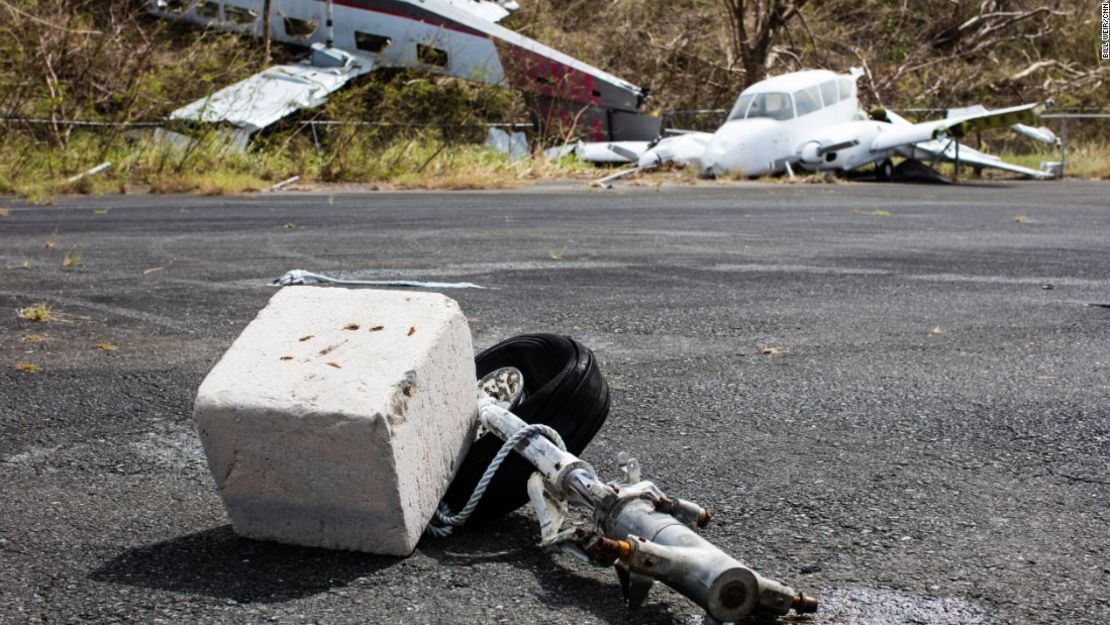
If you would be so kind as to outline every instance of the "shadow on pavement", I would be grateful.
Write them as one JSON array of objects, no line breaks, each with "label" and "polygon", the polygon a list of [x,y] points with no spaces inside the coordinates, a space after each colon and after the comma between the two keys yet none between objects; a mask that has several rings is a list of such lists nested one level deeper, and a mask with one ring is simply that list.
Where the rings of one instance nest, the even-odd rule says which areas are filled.
[{"label": "shadow on pavement", "polygon": [[90,573],[91,580],[236,600],[241,603],[253,602],[270,603],[305,597],[349,584],[357,578],[374,574],[402,561],[395,557],[285,545],[242,538],[233,533],[230,524],[151,545],[127,550]]}]

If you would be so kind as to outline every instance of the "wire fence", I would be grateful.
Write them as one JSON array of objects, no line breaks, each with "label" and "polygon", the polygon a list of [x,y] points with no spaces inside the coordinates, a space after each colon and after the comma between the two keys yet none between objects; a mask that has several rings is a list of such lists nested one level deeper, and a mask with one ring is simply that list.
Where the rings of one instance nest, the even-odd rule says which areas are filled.
[{"label": "wire fence", "polygon": [[[318,144],[317,128],[338,127],[415,128],[487,129],[494,128],[528,132],[535,128],[531,122],[517,121],[451,124],[389,122],[365,120],[299,120],[290,123],[302,128],[309,128]],[[115,121],[58,119],[27,117],[0,117],[0,125],[19,125],[79,128],[153,129],[189,122],[166,118],[150,120]],[[1059,174],[1063,178],[1066,169],[1069,137],[1069,124],[1074,127],[1076,123],[1103,123],[1110,118],[1110,113],[1103,109],[1068,109],[1040,115],[1039,119],[1058,126]],[[671,129],[712,131],[722,123],[729,109],[692,109],[661,112],[664,128]],[[890,108],[898,114],[943,114],[949,109],[933,107]]]},{"label": "wire fence", "polygon": [[[151,120],[114,121],[56,119],[20,117],[0,117],[0,124],[15,125],[43,125],[60,127],[123,128],[158,128],[176,124],[192,124],[196,121],[166,118]],[[301,127],[318,126],[358,126],[404,128],[440,128],[447,127],[463,129],[494,128],[507,128],[518,129],[531,128],[534,124],[524,121],[510,122],[489,122],[466,124],[416,123],[371,121],[367,120],[302,120],[290,122]]]}]

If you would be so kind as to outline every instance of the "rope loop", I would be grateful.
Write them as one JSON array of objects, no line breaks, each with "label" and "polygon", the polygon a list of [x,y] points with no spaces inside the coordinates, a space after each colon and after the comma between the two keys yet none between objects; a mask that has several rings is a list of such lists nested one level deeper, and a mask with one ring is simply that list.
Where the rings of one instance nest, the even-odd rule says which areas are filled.
[{"label": "rope loop", "polygon": [[534,434],[539,434],[548,438],[561,450],[566,451],[566,446],[558,432],[549,426],[537,423],[528,425],[520,429],[505,442],[488,466],[462,510],[455,515],[445,502],[441,502],[424,533],[438,537],[450,536],[455,527],[464,525],[477,506],[492,479],[503,462],[519,443]]}]

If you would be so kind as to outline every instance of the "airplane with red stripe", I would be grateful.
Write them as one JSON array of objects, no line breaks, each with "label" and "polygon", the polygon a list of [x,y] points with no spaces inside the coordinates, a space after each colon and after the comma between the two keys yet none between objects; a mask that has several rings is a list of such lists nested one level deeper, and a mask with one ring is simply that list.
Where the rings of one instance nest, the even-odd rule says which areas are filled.
[{"label": "airplane with red stripe", "polygon": [[[516,2],[486,0],[271,0],[270,39],[295,46],[335,48],[374,67],[408,67],[435,74],[522,90],[540,125],[574,126],[582,139],[596,141],[652,140],[661,132],[658,118],[638,113],[647,90],[495,23],[516,9]],[[148,11],[162,17],[225,30],[262,35],[264,0],[149,0]]]}]

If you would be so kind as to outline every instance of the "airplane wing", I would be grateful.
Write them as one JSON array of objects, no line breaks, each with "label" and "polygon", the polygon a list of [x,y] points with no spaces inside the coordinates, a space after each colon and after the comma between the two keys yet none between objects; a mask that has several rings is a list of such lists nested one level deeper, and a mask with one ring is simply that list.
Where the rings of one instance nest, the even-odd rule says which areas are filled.
[{"label": "airplane wing", "polygon": [[[958,152],[959,163],[979,167],[992,168],[1020,174],[1039,179],[1051,178],[1052,174],[1048,172],[1029,168],[1005,162],[1001,158],[961,145]],[[902,146],[896,149],[899,155],[908,158],[921,159],[924,155],[952,162],[956,160],[956,146],[950,143],[935,140],[909,146]]]},{"label": "airplane wing", "polygon": [[215,123],[226,123],[236,128],[236,132],[245,140],[250,135],[301,109],[315,107],[324,103],[329,95],[342,87],[352,79],[373,69],[373,60],[367,57],[357,57],[336,49],[325,49],[316,43],[311,60],[295,64],[274,66],[172,112],[168,118],[175,120]]},{"label": "airplane wing", "polygon": [[1028,124],[1034,122],[1041,109],[1041,104],[1028,104],[1008,108],[993,110],[984,109],[967,114],[954,116],[944,119],[905,125],[896,123],[885,129],[874,140],[871,146],[871,151],[878,151],[916,144],[938,139],[946,135],[961,138],[970,133],[983,130],[1007,127],[1017,124]]}]

